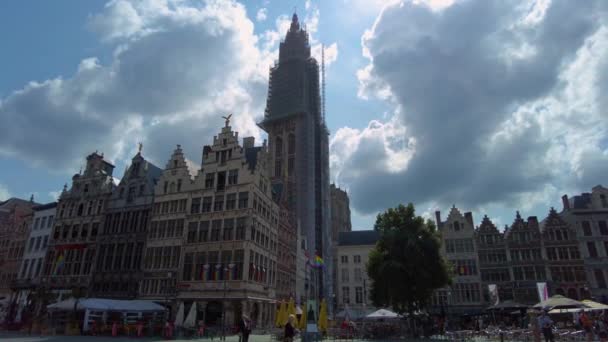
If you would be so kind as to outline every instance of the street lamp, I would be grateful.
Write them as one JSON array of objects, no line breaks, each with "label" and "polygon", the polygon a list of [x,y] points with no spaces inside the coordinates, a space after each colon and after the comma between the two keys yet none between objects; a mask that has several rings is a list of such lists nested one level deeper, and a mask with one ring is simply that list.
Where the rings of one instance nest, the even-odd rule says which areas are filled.
[{"label": "street lamp", "polygon": [[[231,272],[235,265],[235,264],[231,263],[229,264],[223,268],[224,279],[223,280],[223,293],[222,314],[222,335],[221,340],[225,341],[226,337],[225,326],[226,300],[227,282],[228,275],[227,277],[227,272],[229,271]],[[220,267],[222,266],[218,263],[216,267]]]}]

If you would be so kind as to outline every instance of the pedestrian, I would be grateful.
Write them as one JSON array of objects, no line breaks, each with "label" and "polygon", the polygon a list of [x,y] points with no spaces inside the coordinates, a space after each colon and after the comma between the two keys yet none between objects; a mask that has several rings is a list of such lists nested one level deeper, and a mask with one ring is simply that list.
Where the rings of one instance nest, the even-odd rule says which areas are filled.
[{"label": "pedestrian", "polygon": [[295,317],[292,313],[291,315],[289,315],[287,324],[285,325],[284,332],[284,341],[287,342],[293,342],[296,333],[295,322]]},{"label": "pedestrian", "polygon": [[249,318],[244,314],[243,314],[241,319],[239,323],[239,329],[241,340],[241,342],[248,342],[248,339],[251,332],[251,322]]},{"label": "pedestrian", "polygon": [[137,323],[136,327],[137,333],[137,337],[142,337],[143,335],[143,331],[144,325],[143,321],[139,320]]},{"label": "pedestrian", "polygon": [[203,338],[204,336],[205,325],[203,320],[201,320],[200,322],[199,320],[198,334],[199,338]]},{"label": "pedestrian", "polygon": [[586,338],[587,336],[587,341],[590,342],[593,340],[593,321],[582,309],[579,315],[579,319],[582,327],[585,332]]},{"label": "pedestrian", "polygon": [[599,337],[601,342],[606,342],[608,337],[608,326],[607,326],[605,321],[603,315],[596,319],[596,331]]},{"label": "pedestrian", "polygon": [[553,322],[549,316],[546,310],[541,313],[541,315],[538,319],[538,324],[540,327],[545,339],[545,342],[554,342],[554,338],[552,328],[554,323]]},{"label": "pedestrian", "polygon": [[118,333],[118,323],[117,321],[113,321],[112,328],[112,335],[113,337],[117,337]]}]

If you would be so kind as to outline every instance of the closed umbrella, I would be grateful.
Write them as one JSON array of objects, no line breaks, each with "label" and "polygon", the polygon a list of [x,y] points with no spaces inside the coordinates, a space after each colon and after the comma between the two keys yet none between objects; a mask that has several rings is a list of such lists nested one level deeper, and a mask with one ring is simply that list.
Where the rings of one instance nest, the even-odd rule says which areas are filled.
[{"label": "closed umbrella", "polygon": [[325,332],[327,331],[328,323],[327,311],[327,307],[325,299],[322,299],[320,310],[318,322],[318,327],[321,332]]},{"label": "closed umbrella", "polygon": [[184,306],[183,302],[179,304],[178,310],[175,319],[174,324],[176,327],[183,326],[184,316]]},{"label": "closed umbrella", "polygon": [[307,310],[303,309],[302,312],[299,323],[299,328],[304,331],[306,327],[307,321]]},{"label": "closed umbrella", "polygon": [[294,299],[292,298],[290,298],[287,309],[287,316],[292,315],[294,315],[295,317],[296,312]]},{"label": "closed umbrella", "polygon": [[183,323],[183,327],[188,328],[194,328],[196,325],[196,318],[197,314],[196,307],[196,302],[193,302],[193,303],[186,318]]}]

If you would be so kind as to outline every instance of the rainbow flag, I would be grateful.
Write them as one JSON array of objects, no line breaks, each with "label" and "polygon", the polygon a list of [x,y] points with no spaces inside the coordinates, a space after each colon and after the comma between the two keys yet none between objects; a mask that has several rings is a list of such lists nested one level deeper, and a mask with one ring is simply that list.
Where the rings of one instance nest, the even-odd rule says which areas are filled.
[{"label": "rainbow flag", "polygon": [[208,264],[205,264],[203,267],[201,279],[206,280],[210,280],[210,275],[209,268],[210,268]]},{"label": "rainbow flag", "polygon": [[322,258],[318,255],[315,255],[315,256],[311,264],[311,266],[316,268],[320,268],[324,266],[324,262]]},{"label": "rainbow flag", "polygon": [[62,269],[64,265],[65,259],[63,253],[60,253],[57,258],[56,263],[55,270],[54,274],[56,275],[60,275],[59,274]]},{"label": "rainbow flag", "polygon": [[220,269],[221,267],[218,263],[215,267],[215,271],[214,273],[213,280],[220,280],[221,275],[220,273]]}]

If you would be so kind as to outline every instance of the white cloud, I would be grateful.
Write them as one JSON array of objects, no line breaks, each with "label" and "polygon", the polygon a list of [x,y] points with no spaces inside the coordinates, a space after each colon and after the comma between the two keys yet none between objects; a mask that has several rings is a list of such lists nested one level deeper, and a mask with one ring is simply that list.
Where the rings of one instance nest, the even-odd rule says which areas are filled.
[{"label": "white cloud", "polygon": [[115,50],[112,60],[102,64],[95,56],[82,60],[75,74],[39,82],[33,81],[0,101],[0,115],[13,124],[0,127],[0,155],[15,157],[56,170],[64,170],[77,167],[85,155],[95,150],[103,151],[110,160],[130,160],[138,141],[146,142],[147,156],[162,166],[175,143],[182,143],[187,154],[198,160],[201,148],[221,127],[221,116],[231,111],[235,118],[233,126],[242,135],[260,135],[255,123],[262,115],[265,102],[268,67],[272,63],[278,39],[269,44],[253,33],[253,23],[247,16],[244,6],[234,1],[185,2],[180,0],[156,1],[119,1],[109,1],[102,11],[91,16],[88,26]]},{"label": "white cloud", "polygon": [[9,191],[5,185],[1,184],[0,185],[0,201],[4,201],[11,197],[11,195]]},{"label": "white cloud", "polygon": [[260,8],[257,12],[256,16],[256,20],[259,22],[265,21],[267,18],[267,9],[265,8]]},{"label": "white cloud", "polygon": [[[608,89],[608,29],[604,2],[590,1],[583,5],[566,2],[529,1],[520,6],[481,1],[459,1],[433,8],[423,4],[404,1],[385,8],[362,38],[364,56],[369,59],[369,64],[358,71],[360,97],[381,99],[394,106],[396,117],[389,122],[397,122],[404,128],[375,132],[374,127],[384,128],[389,123],[371,122],[365,130],[341,129],[332,138],[332,173],[351,192],[351,204],[361,213],[371,213],[401,202],[414,202],[425,208],[445,208],[455,204],[468,210],[487,209],[493,217],[504,215],[510,207],[545,215],[550,204],[554,204],[561,194],[588,191],[591,186],[603,181],[608,170],[608,127],[600,95]],[[394,139],[402,148],[386,149],[388,139]],[[365,137],[366,129],[374,137]]]}]

